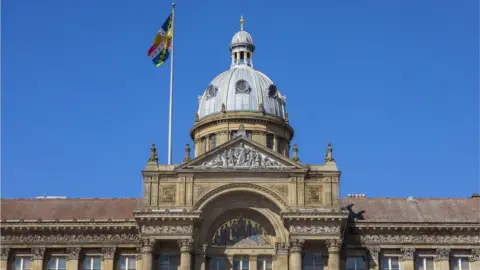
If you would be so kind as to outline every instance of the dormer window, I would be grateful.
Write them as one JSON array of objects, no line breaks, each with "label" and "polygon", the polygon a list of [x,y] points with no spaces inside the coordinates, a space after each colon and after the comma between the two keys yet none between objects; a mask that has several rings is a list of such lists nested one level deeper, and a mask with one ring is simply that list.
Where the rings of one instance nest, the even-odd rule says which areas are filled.
[{"label": "dormer window", "polygon": [[217,87],[211,84],[210,84],[206,90],[206,99],[209,99],[215,97],[217,95],[218,89]]},{"label": "dormer window", "polygon": [[235,87],[237,95],[238,94],[246,94],[250,93],[251,88],[250,87],[247,81],[243,80],[239,80],[238,82],[237,80]]},{"label": "dormer window", "polygon": [[271,84],[268,89],[268,93],[269,97],[276,98],[278,97],[278,93],[277,88],[274,84]]}]

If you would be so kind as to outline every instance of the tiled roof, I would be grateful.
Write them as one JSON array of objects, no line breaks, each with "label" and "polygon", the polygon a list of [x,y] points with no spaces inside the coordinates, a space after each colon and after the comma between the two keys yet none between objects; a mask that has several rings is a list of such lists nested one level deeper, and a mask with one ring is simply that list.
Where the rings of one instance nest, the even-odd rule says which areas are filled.
[{"label": "tiled roof", "polygon": [[[372,222],[449,222],[453,223],[460,222],[480,222],[480,198],[417,198],[413,200],[402,198],[341,198],[341,204],[356,213],[357,221]],[[83,198],[79,199],[0,199],[1,220],[35,220],[39,219],[46,220],[70,220],[75,219],[79,220],[127,219],[133,218],[133,212],[143,200],[138,198],[118,199],[90,199]]]},{"label": "tiled roof", "polygon": [[71,219],[83,220],[98,219],[96,220],[119,219],[129,219],[133,218],[133,211],[142,200],[134,198],[123,199],[123,198],[116,199],[112,198],[96,199],[81,198],[79,199],[3,199],[0,201],[1,205],[1,219],[12,220],[36,220],[40,219],[45,220],[73,220]]}]

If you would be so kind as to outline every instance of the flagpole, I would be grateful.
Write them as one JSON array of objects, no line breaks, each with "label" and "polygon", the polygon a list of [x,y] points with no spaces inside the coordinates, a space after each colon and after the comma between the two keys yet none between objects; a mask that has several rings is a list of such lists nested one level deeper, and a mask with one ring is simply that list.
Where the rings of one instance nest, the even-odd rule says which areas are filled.
[{"label": "flagpole", "polygon": [[173,104],[173,87],[174,65],[174,38],[175,32],[174,34],[175,29],[174,27],[175,17],[174,12],[175,14],[175,3],[172,3],[172,30],[171,45],[170,43],[171,48],[170,52],[171,60],[170,82],[170,93],[169,110],[169,114],[168,147],[168,165],[171,165],[172,159],[172,126]]}]

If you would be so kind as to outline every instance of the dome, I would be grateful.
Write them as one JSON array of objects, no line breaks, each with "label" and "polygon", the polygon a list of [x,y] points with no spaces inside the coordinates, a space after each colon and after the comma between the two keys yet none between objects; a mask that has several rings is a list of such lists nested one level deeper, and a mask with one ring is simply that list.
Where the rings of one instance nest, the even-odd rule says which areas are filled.
[{"label": "dome", "polygon": [[253,46],[254,44],[253,40],[251,36],[247,31],[242,30],[238,32],[232,37],[232,39],[230,45],[232,47],[238,45],[249,45]]},{"label": "dome", "polygon": [[258,112],[261,108],[267,114],[279,117],[285,119],[285,103],[286,99],[277,89],[273,82],[264,74],[248,65],[234,65],[232,68],[222,73],[214,78],[204,92],[199,98],[199,104],[198,115],[200,119],[212,114],[218,113],[222,111],[222,104],[224,104],[226,111],[247,111]]}]

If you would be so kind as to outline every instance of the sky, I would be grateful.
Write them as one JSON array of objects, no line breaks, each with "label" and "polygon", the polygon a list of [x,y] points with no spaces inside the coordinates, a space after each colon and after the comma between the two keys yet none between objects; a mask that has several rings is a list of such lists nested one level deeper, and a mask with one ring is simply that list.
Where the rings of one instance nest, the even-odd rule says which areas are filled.
[{"label": "sky", "polygon": [[[193,144],[188,133],[194,122],[198,99],[214,77],[230,67],[229,41],[239,29],[239,16],[245,17],[245,30],[251,34],[255,43],[254,67],[269,76],[287,98],[287,109],[302,163],[322,165],[328,142],[332,142],[337,165],[342,172],[340,192],[342,197],[352,193],[364,193],[368,197],[469,197],[480,190],[479,173],[479,1],[424,0],[304,1],[213,0],[206,1],[178,0],[175,14],[175,61],[173,133],[173,163],[182,163],[185,143]],[[43,195],[73,198],[142,197],[142,170],[146,164],[151,143],[156,142],[160,163],[167,164],[169,85],[170,65],[155,67],[146,54],[157,31],[171,10],[171,2],[162,0],[135,1],[63,0],[2,0],[1,16],[1,198],[32,198]]]}]

